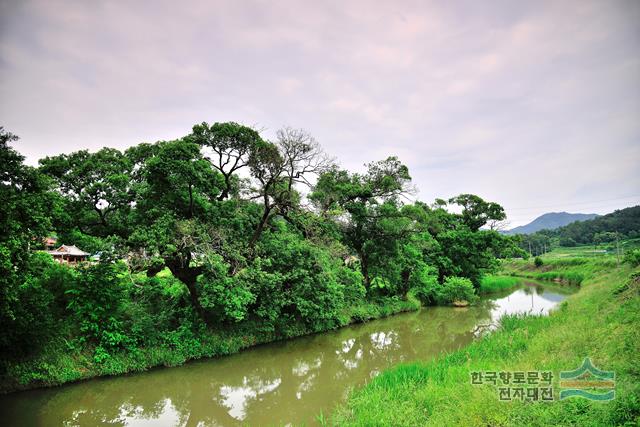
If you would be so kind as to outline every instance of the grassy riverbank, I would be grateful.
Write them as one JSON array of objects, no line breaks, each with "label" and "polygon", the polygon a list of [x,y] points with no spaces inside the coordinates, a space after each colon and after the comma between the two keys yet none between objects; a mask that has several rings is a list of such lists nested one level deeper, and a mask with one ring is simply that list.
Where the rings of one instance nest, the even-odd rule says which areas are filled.
[{"label": "grassy riverbank", "polygon": [[[0,376],[0,393],[57,385],[102,376],[116,375],[143,371],[160,366],[178,366],[190,360],[233,354],[253,346],[275,341],[293,338],[323,331],[306,329],[303,324],[294,325],[276,334],[269,332],[260,332],[260,326],[252,322],[244,322],[226,330],[214,331],[204,329],[197,334],[187,331],[183,335],[178,337],[169,345],[139,348],[133,352],[121,351],[96,364],[94,347],[88,346],[78,349],[70,342],[60,337],[47,346],[39,357],[7,364],[5,375]],[[386,317],[398,313],[418,310],[421,304],[413,298],[406,300],[387,298],[376,303],[372,302],[351,307],[343,313],[340,326]]]},{"label": "grassy riverbank", "polygon": [[521,283],[521,279],[517,277],[512,276],[496,275],[488,275],[483,278],[481,284],[480,283],[479,293],[483,294],[490,293],[512,288],[519,285]]},{"label": "grassy riverbank", "polygon": [[[500,329],[465,348],[426,363],[404,364],[383,373],[363,388],[353,392],[346,403],[336,411],[330,422],[339,425],[488,425],[497,426],[520,425],[573,425],[590,426],[613,425],[636,425],[640,420],[640,372],[637,365],[637,356],[640,352],[640,279],[637,268],[633,270],[627,266],[616,267],[616,261],[608,259],[590,260],[550,260],[543,271],[524,261],[504,265],[504,273],[531,276],[541,273],[564,277],[579,273],[583,278],[582,289],[562,303],[559,309],[547,317],[518,316],[504,318]],[[493,385],[478,386],[470,384],[470,372],[475,371],[518,371],[549,370],[555,372],[554,385],[557,399],[558,389],[557,372],[578,368],[585,357],[589,357],[598,368],[616,372],[616,399],[605,404],[574,398],[549,403],[501,402]]]}]

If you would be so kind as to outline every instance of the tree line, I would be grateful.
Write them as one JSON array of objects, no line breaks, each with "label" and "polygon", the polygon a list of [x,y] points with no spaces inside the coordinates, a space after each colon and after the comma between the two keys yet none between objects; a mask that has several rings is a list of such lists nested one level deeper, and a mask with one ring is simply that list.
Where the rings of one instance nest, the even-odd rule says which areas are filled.
[{"label": "tree line", "polygon": [[559,246],[564,247],[572,247],[580,245],[595,245],[611,243],[623,239],[635,239],[640,237],[640,206],[635,206],[618,210],[611,213],[588,220],[574,222],[552,230],[547,229],[526,235],[520,235],[520,248],[535,255],[541,254]]},{"label": "tree line", "polygon": [[[356,173],[340,168],[307,131],[288,128],[278,131],[274,141],[265,140],[256,130],[234,122],[195,125],[189,134],[175,140],[138,144],[123,151],[108,147],[92,153],[86,150],[42,158],[37,167],[26,166],[23,157],[13,147],[18,138],[0,127],[0,162],[2,166],[0,223],[0,278],[2,284],[0,314],[0,349],[3,361],[32,356],[61,341],[73,352],[90,347],[96,364],[109,359],[113,353],[157,346],[185,349],[186,343],[200,346],[207,331],[258,331],[274,338],[330,329],[370,317],[367,310],[418,299],[422,304],[448,304],[455,300],[472,300],[483,275],[497,267],[497,258],[522,254],[517,239],[485,228],[487,223],[506,219],[502,206],[468,193],[432,203],[408,200],[412,190],[409,169],[396,156],[367,164],[364,172]],[[71,244],[98,256],[99,260],[72,268],[55,262],[41,250],[44,237],[55,235],[60,243]]]}]

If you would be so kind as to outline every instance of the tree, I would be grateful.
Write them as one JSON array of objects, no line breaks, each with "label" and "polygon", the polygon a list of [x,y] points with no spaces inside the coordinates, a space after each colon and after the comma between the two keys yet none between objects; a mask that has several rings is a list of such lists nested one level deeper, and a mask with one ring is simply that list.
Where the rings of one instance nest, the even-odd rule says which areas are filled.
[{"label": "tree", "polygon": [[262,199],[262,214],[249,242],[249,247],[253,248],[260,237],[276,205],[275,201],[278,195],[277,185],[282,183],[278,181],[282,172],[284,161],[275,144],[267,143],[258,149],[251,159],[250,164],[251,174],[259,184],[252,189],[255,195],[253,198]]},{"label": "tree", "polygon": [[[475,286],[479,287],[483,274],[492,271],[497,265],[496,257],[514,250],[514,240],[495,231],[479,229],[489,220],[503,218],[504,210],[497,203],[489,203],[477,196],[469,194],[463,194],[446,201],[437,199],[432,208],[422,203],[416,203],[417,207],[424,211],[424,215],[417,215],[416,219],[422,222],[433,237],[435,243],[429,245],[424,252],[426,262],[438,269],[439,282],[443,283],[446,277],[458,276],[470,279]],[[449,202],[463,206],[462,214],[450,213],[446,209]]]},{"label": "tree", "polygon": [[[46,305],[32,304],[25,299],[33,300],[33,293],[24,293],[22,289],[31,289],[30,285],[24,286],[29,277],[33,254],[31,249],[39,247],[50,230],[51,223],[49,213],[57,209],[56,205],[58,201],[49,191],[50,181],[37,170],[24,164],[24,158],[9,145],[19,138],[0,127],[0,199],[2,203],[0,210],[0,354],[5,355],[20,353],[34,347],[34,343],[27,339],[29,330],[34,325],[24,321],[29,318],[38,319],[48,311]],[[34,310],[24,310],[31,306]]]},{"label": "tree", "polygon": [[209,162],[202,157],[199,146],[188,139],[184,138],[179,140],[157,143],[152,155],[144,161],[140,176],[142,180],[136,203],[135,222],[136,228],[128,240],[129,247],[143,251],[159,262],[152,262],[149,267],[156,271],[164,266],[168,267],[174,276],[186,285],[189,291],[191,303],[198,314],[205,320],[205,313],[200,302],[196,284],[198,278],[204,271],[203,263],[196,258],[201,255],[198,246],[200,242],[209,240],[207,229],[201,225],[209,216],[211,208],[224,185],[222,176],[211,167]]},{"label": "tree", "polygon": [[168,210],[180,218],[190,219],[197,215],[201,216],[216,199],[224,187],[220,176],[202,156],[198,145],[187,139],[181,139],[173,141],[160,142],[154,155],[146,160],[143,171],[146,186],[142,188],[144,192],[137,201],[144,209],[146,214],[153,216],[161,216]]},{"label": "tree", "polygon": [[506,219],[506,215],[503,208],[499,204],[492,202],[486,202],[478,196],[471,194],[462,194],[448,200],[450,203],[462,206],[462,222],[472,231],[476,231],[491,221],[493,224],[497,224],[496,221],[502,221]]},{"label": "tree", "polygon": [[341,221],[344,242],[358,254],[361,270],[367,289],[372,283],[371,270],[375,252],[379,247],[389,249],[387,245],[395,245],[394,239],[408,232],[410,221],[403,221],[403,216],[398,209],[398,198],[408,192],[408,187],[411,178],[406,167],[395,157],[390,157],[385,160],[368,164],[366,174],[360,175],[333,168],[321,175],[310,198],[325,216],[330,214]]},{"label": "tree", "polygon": [[40,159],[40,171],[54,179],[57,189],[63,195],[67,205],[64,212],[69,218],[65,221],[69,229],[78,228],[82,233],[99,237],[106,237],[113,234],[126,235],[127,216],[130,210],[134,195],[130,185],[130,177],[132,170],[132,165],[128,157],[116,149],[104,148],[95,153],[91,153],[86,150]]},{"label": "tree", "polygon": [[272,214],[277,213],[295,226],[299,225],[292,219],[291,212],[299,209],[300,195],[296,189],[297,185],[310,186],[310,177],[320,175],[331,167],[332,161],[326,156],[317,142],[306,131],[290,128],[285,128],[277,132],[277,144],[266,143],[256,150],[249,163],[252,176],[258,184],[253,189],[255,199],[261,199],[263,204],[263,213],[252,237],[249,246],[253,247],[262,233],[265,226]]},{"label": "tree", "polygon": [[249,166],[251,157],[265,144],[258,132],[250,128],[233,122],[208,124],[204,122],[193,127],[190,139],[197,144],[204,148],[212,151],[211,155],[206,158],[211,164],[222,176],[224,180],[224,185],[218,197],[219,202],[225,199],[233,192],[235,173],[242,168]]}]

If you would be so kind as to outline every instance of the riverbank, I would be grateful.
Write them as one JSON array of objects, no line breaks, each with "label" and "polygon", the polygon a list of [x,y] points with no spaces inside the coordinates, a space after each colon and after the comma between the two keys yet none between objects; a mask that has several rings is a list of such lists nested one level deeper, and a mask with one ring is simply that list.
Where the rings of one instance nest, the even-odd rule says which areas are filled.
[{"label": "riverbank", "polygon": [[[79,351],[75,350],[64,338],[57,339],[44,350],[39,357],[8,364],[4,375],[0,376],[0,394],[37,388],[55,386],[103,376],[111,376],[144,371],[157,367],[175,367],[193,360],[229,355],[259,345],[327,331],[315,331],[307,329],[301,324],[277,334],[266,332],[261,333],[258,326],[248,321],[225,331],[215,331],[205,330],[199,335],[186,339],[177,340],[172,346],[141,348],[134,352],[119,352],[100,363],[95,363],[94,348],[88,346]],[[381,302],[364,304],[349,308],[344,314],[340,327],[385,317],[404,312],[415,311],[420,308],[420,303],[412,298],[404,300],[390,298]]]},{"label": "riverbank", "polygon": [[520,278],[514,276],[494,275],[488,275],[482,278],[479,290],[479,294],[487,294],[497,292],[504,290],[513,288],[520,285],[522,281]]},{"label": "riverbank", "polygon": [[[347,402],[335,412],[329,423],[339,425],[489,425],[496,426],[521,425],[621,425],[640,421],[640,372],[637,368],[637,356],[640,352],[640,279],[637,268],[633,270],[627,266],[616,267],[616,260],[558,260],[547,264],[545,271],[533,270],[523,262],[507,263],[503,269],[506,274],[532,274],[547,273],[547,277],[567,277],[579,273],[583,278],[581,291],[569,297],[557,310],[547,317],[525,316],[512,316],[504,318],[498,331],[488,335],[465,348],[443,356],[431,362],[400,365],[381,374],[363,388],[352,393]],[[581,365],[585,357],[590,357],[596,367],[616,373],[616,400],[606,403],[574,398],[549,403],[503,402],[499,400],[496,388],[491,385],[471,385],[471,371],[551,371],[555,373],[554,388],[558,390],[558,372],[575,369]]]}]

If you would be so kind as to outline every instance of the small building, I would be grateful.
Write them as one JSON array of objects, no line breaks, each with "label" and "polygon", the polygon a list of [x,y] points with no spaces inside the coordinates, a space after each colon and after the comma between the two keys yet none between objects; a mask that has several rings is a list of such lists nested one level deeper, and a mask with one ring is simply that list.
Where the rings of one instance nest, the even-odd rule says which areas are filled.
[{"label": "small building", "polygon": [[53,237],[48,237],[43,240],[43,243],[46,251],[54,250],[56,246],[57,242],[57,238]]},{"label": "small building", "polygon": [[90,255],[90,254],[81,250],[74,245],[63,245],[58,248],[54,250],[47,251],[57,262],[64,263],[75,264],[83,261],[87,261]]}]

